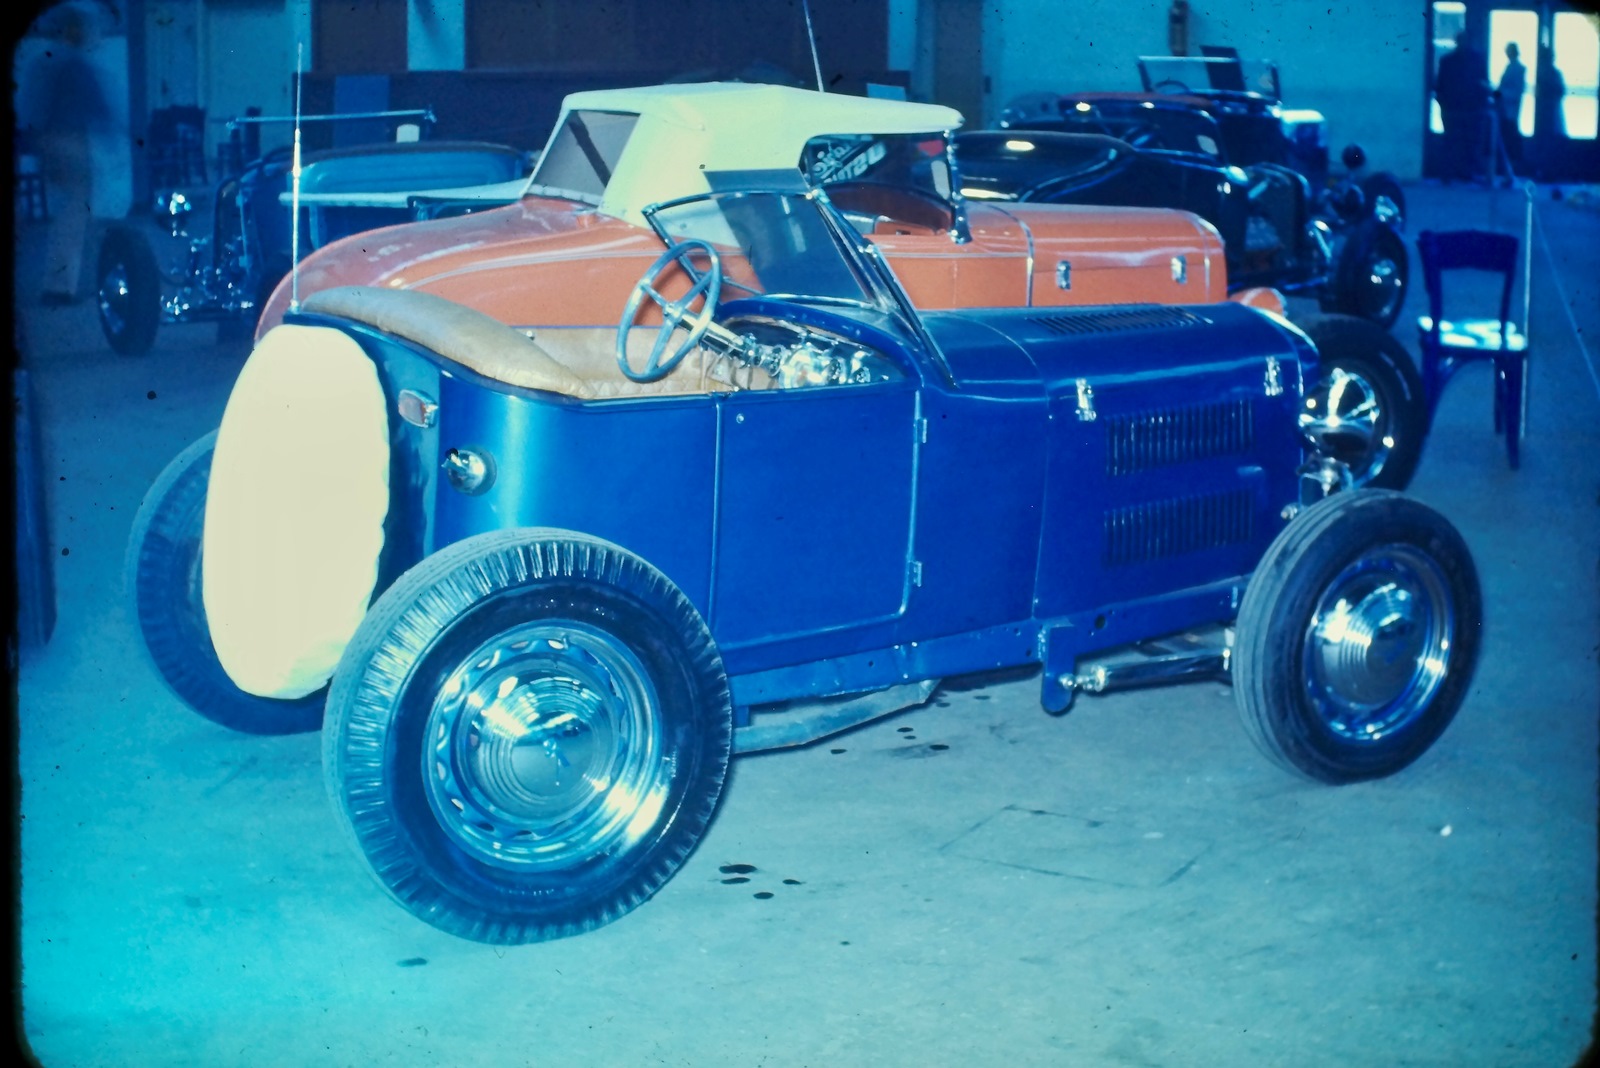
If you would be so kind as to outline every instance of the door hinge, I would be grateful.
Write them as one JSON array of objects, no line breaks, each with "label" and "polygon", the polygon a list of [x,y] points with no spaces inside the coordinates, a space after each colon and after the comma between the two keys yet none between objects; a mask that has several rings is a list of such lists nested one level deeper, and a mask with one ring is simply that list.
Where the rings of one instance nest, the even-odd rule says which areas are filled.
[{"label": "door hinge", "polygon": [[919,561],[914,560],[909,563],[908,569],[910,584],[913,588],[921,588],[923,580],[923,564]]},{"label": "door hinge", "polygon": [[928,440],[928,431],[929,425],[927,417],[917,418],[917,435],[919,443],[925,444]]},{"label": "door hinge", "polygon": [[1058,289],[1065,290],[1070,290],[1071,286],[1071,266],[1070,261],[1063,260],[1058,262],[1055,273]]}]

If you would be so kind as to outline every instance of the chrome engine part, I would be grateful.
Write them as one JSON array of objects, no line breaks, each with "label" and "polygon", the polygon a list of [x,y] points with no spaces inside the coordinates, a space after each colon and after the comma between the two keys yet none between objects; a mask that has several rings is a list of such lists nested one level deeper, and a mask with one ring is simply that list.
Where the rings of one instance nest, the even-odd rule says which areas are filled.
[{"label": "chrome engine part", "polygon": [[740,362],[770,374],[782,389],[888,381],[899,376],[892,364],[877,352],[840,336],[773,319],[753,317],[732,320],[720,331],[708,332],[706,339]]}]

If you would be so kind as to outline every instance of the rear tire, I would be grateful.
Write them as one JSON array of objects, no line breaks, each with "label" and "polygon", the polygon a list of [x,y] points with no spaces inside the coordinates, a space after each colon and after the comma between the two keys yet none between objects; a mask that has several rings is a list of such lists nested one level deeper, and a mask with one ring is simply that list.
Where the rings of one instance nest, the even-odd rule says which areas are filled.
[{"label": "rear tire", "polygon": [[1363,490],[1333,495],[1304,510],[1272,543],[1251,580],[1238,615],[1232,662],[1233,685],[1246,732],[1265,755],[1285,768],[1319,781],[1342,783],[1391,775],[1412,763],[1436,741],[1455,716],[1469,688],[1481,640],[1481,594],[1472,558],[1457,530],[1439,514],[1414,500],[1387,491]]},{"label": "rear tire", "polygon": [[1367,320],[1337,315],[1308,317],[1298,323],[1319,351],[1320,379],[1308,392],[1300,418],[1301,430],[1317,444],[1320,452],[1346,462],[1356,485],[1403,490],[1413,478],[1428,431],[1428,415],[1420,376],[1407,350],[1387,330]]},{"label": "rear tire", "polygon": [[1334,269],[1331,287],[1322,300],[1324,310],[1365,318],[1387,329],[1396,321],[1403,307],[1408,287],[1409,257],[1404,241],[1392,226],[1370,217],[1353,228],[1346,238]]},{"label": "rear tire", "polygon": [[106,232],[98,253],[96,278],[98,314],[103,333],[113,350],[124,355],[142,355],[152,346],[160,320],[161,306],[161,277],[155,254],[143,235],[130,227],[114,226]]},{"label": "rear tire", "polygon": [[655,568],[615,545],[566,531],[497,530],[458,542],[411,568],[376,602],[347,648],[333,680],[323,746],[326,781],[342,824],[388,895],[417,917],[448,933],[487,943],[514,944],[574,935],[613,921],[647,900],[677,871],[704,834],[720,797],[732,749],[732,705],[722,662],[702,617],[682,593]]},{"label": "rear tire", "polygon": [[320,725],[326,690],[291,701],[254,696],[238,688],[224,671],[213,648],[201,594],[201,540],[212,455],[216,437],[215,430],[184,450],[158,477],[137,513],[130,536],[125,583],[133,617],[154,667],[174,694],[202,715],[223,726],[245,733],[271,735],[313,731]]}]

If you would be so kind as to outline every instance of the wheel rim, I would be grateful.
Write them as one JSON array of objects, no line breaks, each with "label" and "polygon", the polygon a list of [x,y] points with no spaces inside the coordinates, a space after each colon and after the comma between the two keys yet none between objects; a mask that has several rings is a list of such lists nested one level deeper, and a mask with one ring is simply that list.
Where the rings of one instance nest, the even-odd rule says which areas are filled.
[{"label": "wheel rim", "polygon": [[1375,318],[1386,322],[1397,311],[1403,295],[1403,285],[1399,265],[1392,256],[1380,255],[1369,264],[1365,281],[1367,285],[1367,304]]},{"label": "wheel rim", "polygon": [[1369,481],[1382,470],[1395,446],[1381,394],[1366,376],[1335,365],[1307,396],[1299,419],[1301,430],[1322,453],[1343,461],[1362,483]]},{"label": "wheel rim", "polygon": [[596,628],[570,621],[544,621],[503,632],[474,650],[444,682],[427,721],[422,770],[431,808],[452,841],[486,864],[522,871],[568,868],[591,858],[618,853],[647,835],[656,824],[670,784],[670,770],[664,763],[657,694],[639,658],[612,636]]},{"label": "wheel rim", "polygon": [[1390,224],[1396,229],[1403,229],[1404,224],[1403,213],[1394,198],[1387,194],[1381,193],[1375,197],[1372,212],[1373,216],[1379,220]]},{"label": "wheel rim", "polygon": [[128,307],[131,302],[131,295],[126,264],[118,262],[103,273],[98,292],[98,304],[101,318],[108,332],[115,336],[126,332],[128,320]]},{"label": "wheel rim", "polygon": [[1447,675],[1454,634],[1452,601],[1446,577],[1430,557],[1408,546],[1391,545],[1369,551],[1348,566],[1327,586],[1307,629],[1303,644],[1307,693],[1321,721],[1340,738],[1357,742],[1375,742],[1405,728],[1425,710]]}]

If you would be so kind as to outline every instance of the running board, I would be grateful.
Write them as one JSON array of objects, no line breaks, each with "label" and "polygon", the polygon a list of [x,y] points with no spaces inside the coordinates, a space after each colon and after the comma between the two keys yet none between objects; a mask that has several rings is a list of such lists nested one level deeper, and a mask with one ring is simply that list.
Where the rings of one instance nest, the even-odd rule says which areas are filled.
[{"label": "running board", "polygon": [[925,703],[942,680],[932,679],[897,686],[841,701],[815,701],[794,704],[780,711],[752,714],[759,721],[735,729],[733,752],[737,754],[803,746],[864,724]]}]

